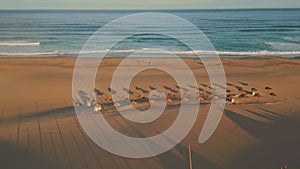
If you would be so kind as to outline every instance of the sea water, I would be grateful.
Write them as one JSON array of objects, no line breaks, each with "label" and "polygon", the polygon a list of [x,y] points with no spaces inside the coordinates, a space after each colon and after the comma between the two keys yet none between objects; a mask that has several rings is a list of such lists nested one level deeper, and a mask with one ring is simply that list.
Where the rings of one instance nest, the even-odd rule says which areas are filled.
[{"label": "sea water", "polygon": [[[0,10],[0,57],[11,57],[62,56],[78,56],[80,50],[92,34],[104,25],[120,17],[141,12],[160,12],[172,14],[185,19],[192,23],[205,33],[212,43],[220,56],[238,57],[251,56],[270,56],[293,57],[300,56],[300,9],[237,9],[235,10],[169,10],[151,11],[99,10]],[[122,56],[137,49],[158,48],[162,47],[182,56],[193,57],[192,53],[209,53],[213,51],[188,51],[184,44],[175,39],[171,39],[163,35],[153,34],[143,34],[134,36],[130,38],[122,45],[115,49],[115,54]],[[172,29],[169,31],[181,31],[180,29]],[[96,50],[91,52],[105,52]],[[178,26],[174,22],[174,28]],[[187,36],[193,36],[186,32]],[[134,42],[134,46],[130,45]]]}]

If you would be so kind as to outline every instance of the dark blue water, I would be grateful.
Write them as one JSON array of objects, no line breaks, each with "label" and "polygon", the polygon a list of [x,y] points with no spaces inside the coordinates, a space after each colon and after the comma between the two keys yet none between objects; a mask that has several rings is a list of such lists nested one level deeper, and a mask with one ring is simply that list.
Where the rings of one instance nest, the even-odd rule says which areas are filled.
[{"label": "dark blue water", "polygon": [[[169,13],[183,18],[194,24],[206,34],[213,44],[220,55],[236,57],[247,56],[259,56],[263,55],[270,56],[280,56],[289,57],[300,56],[300,9],[262,9],[258,10],[193,10],[155,11]],[[0,56],[76,56],[88,38],[102,26],[113,20],[126,15],[144,11],[53,11],[33,10],[22,11],[2,10],[0,13]],[[173,40],[157,35],[145,35],[131,38],[136,42],[141,42],[141,48],[146,48],[149,46],[170,46],[170,48],[180,52],[181,48],[179,43]],[[129,43],[124,50],[130,50],[131,47]]]}]

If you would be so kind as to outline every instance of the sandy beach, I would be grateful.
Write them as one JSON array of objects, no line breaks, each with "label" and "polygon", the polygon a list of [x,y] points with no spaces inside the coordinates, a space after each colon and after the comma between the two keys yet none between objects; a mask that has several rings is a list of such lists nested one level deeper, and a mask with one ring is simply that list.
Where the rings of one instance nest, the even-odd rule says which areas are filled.
[{"label": "sandy beach", "polygon": [[[203,99],[196,122],[192,129],[182,142],[169,151],[158,156],[142,159],[131,159],[114,155],[97,146],[85,133],[78,122],[73,106],[72,93],[72,78],[74,65],[76,61],[76,57],[56,57],[52,58],[0,58],[0,168],[28,168],[32,169],[49,168],[72,169],[176,169],[189,168],[188,144],[191,144],[193,167],[208,169],[230,169],[234,168],[251,169],[276,169],[287,164],[291,169],[300,167],[300,137],[299,133],[300,127],[300,93],[299,87],[300,85],[300,58],[259,57],[237,58],[221,58],[225,71],[228,88],[232,94],[240,95],[240,88],[247,92],[256,87],[258,93],[263,95],[259,98],[254,96],[235,98],[235,104],[227,102],[221,122],[214,134],[205,144],[198,144],[199,135],[210,106],[210,85],[207,73],[204,66],[199,60],[188,58],[183,59],[193,72],[198,83],[197,88],[204,92]],[[158,120],[148,124],[136,124],[124,119],[115,111],[104,111],[105,118],[111,126],[120,132],[133,137],[150,136],[158,134],[170,126],[177,117],[180,100],[169,103],[166,110]],[[150,105],[139,96],[143,95],[146,99],[153,88],[158,88],[167,93],[174,93],[171,99],[176,100],[179,91],[174,80],[167,74],[158,70],[151,69],[142,72],[132,81],[130,89],[130,98],[137,102],[136,109],[145,110]],[[98,71],[95,88],[98,90],[97,101],[104,105],[109,105],[111,76],[122,59],[118,58],[107,58],[101,63],[101,67]],[[277,93],[276,97],[269,96],[270,92]],[[161,59],[167,63],[169,59]],[[272,90],[266,90],[267,85]]]}]

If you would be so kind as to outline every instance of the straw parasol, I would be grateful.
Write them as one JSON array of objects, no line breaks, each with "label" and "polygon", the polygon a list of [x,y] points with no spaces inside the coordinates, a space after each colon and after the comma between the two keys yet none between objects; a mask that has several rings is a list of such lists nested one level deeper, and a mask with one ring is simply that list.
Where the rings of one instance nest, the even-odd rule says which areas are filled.
[{"label": "straw parasol", "polygon": [[228,93],[232,93],[232,90],[228,89],[225,91]]},{"label": "straw parasol", "polygon": [[156,102],[153,100],[149,100],[150,105],[151,104],[154,104]]},{"label": "straw parasol", "polygon": [[102,107],[102,105],[98,103],[98,105],[97,103],[94,107],[94,111],[97,111],[95,112],[101,111]]},{"label": "straw parasol", "polygon": [[112,98],[108,97],[110,98],[106,98],[106,101],[112,101]]},{"label": "straw parasol", "polygon": [[272,90],[272,88],[268,86],[265,87],[265,88],[269,93],[270,95],[270,90]]},{"label": "straw parasol", "polygon": [[168,96],[173,96],[174,98],[175,94],[173,93],[168,93]]},{"label": "straw parasol", "polygon": [[200,101],[204,101],[204,98],[203,97],[199,97],[198,100]]},{"label": "straw parasol", "polygon": [[252,90],[250,91],[257,91],[258,89],[254,87],[250,89]]},{"label": "straw parasol", "polygon": [[172,103],[174,101],[171,99],[167,99],[167,103]]},{"label": "straw parasol", "polygon": [[220,98],[217,96],[213,96],[212,100],[213,99],[218,100]]},{"label": "straw parasol", "polygon": [[254,95],[258,98],[258,102],[259,102],[259,98],[262,97],[263,97],[263,95],[259,93],[258,93]]},{"label": "straw parasol", "polygon": [[183,92],[184,95],[189,96],[192,94],[188,92]]},{"label": "straw parasol", "polygon": [[233,103],[235,102],[235,97],[236,96],[232,95],[228,97],[230,102]]},{"label": "straw parasol", "polygon": [[251,95],[254,96],[256,91],[258,91],[258,89],[254,87],[252,88],[251,89]]},{"label": "straw parasol", "polygon": [[144,99],[147,97],[144,95],[139,95],[139,98]]},{"label": "straw parasol", "polygon": [[189,99],[185,98],[183,98],[182,101],[185,102],[189,101]]},{"label": "straw parasol", "polygon": [[268,95],[271,95],[273,100],[274,100],[274,97],[278,96],[278,94],[274,92],[272,92]]},{"label": "straw parasol", "polygon": [[246,94],[242,97],[245,99],[245,103],[246,101],[246,99],[252,97],[250,96],[252,95]]},{"label": "straw parasol", "polygon": [[121,106],[121,104],[119,103],[115,103],[114,106],[117,107]]},{"label": "straw parasol", "polygon": [[129,99],[129,96],[123,96],[122,99],[127,100]]}]

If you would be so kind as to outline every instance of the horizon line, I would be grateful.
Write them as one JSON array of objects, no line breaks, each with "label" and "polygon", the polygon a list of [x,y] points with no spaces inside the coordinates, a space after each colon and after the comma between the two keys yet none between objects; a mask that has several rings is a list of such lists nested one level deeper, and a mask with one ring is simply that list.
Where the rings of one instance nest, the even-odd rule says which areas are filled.
[{"label": "horizon line", "polygon": [[41,9],[36,8],[30,9],[1,9],[0,7],[0,10],[8,10],[6,11],[13,10],[17,10],[21,11],[32,10],[41,11],[45,10],[51,11],[49,10],[56,11],[68,10],[71,11],[92,11],[172,11],[176,10],[180,11],[189,10],[277,10],[300,9],[300,7],[296,7],[280,8],[273,8],[269,7],[271,8],[199,8],[201,9],[190,8],[182,9],[184,8],[165,9],[161,8],[163,9],[112,9],[82,9],[76,8],[72,9],[68,8],[63,9],[56,9],[52,8],[48,9],[47,8]]}]

